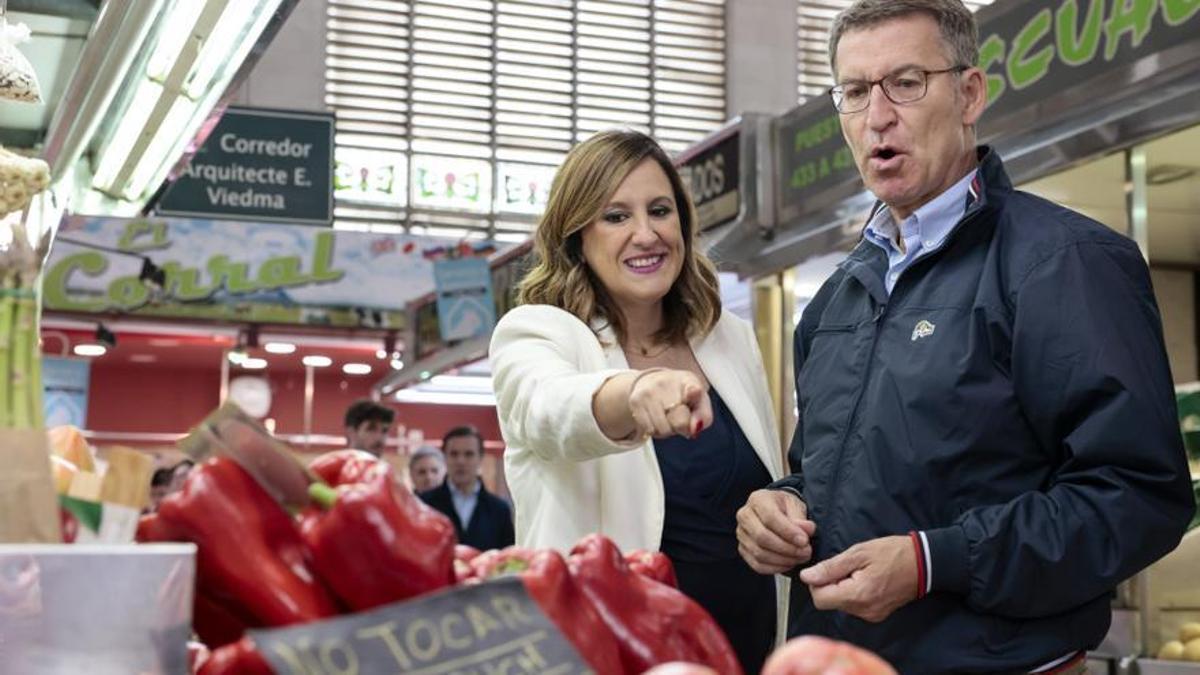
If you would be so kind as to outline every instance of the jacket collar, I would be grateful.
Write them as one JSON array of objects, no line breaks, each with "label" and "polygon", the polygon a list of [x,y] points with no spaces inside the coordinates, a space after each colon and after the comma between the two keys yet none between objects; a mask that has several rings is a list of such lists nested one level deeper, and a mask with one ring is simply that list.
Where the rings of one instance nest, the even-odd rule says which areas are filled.
[{"label": "jacket collar", "polygon": [[972,195],[968,197],[968,203],[964,218],[969,217],[977,212],[996,209],[1012,192],[1013,188],[1002,161],[997,152],[990,146],[982,145],[977,147],[978,166],[977,179],[972,186]]},{"label": "jacket collar", "polygon": [[[976,175],[968,190],[966,209],[963,216],[947,236],[947,240],[953,238],[961,228],[963,222],[978,213],[993,210],[1012,192],[1012,185],[999,156],[991,146],[981,145],[976,148],[978,163]],[[882,279],[888,264],[886,255],[879,247],[863,239],[855,248],[838,266],[861,282],[878,304],[886,304],[889,297]],[[881,209],[886,208],[882,201],[877,201],[869,214],[866,223],[870,221]]]},{"label": "jacket collar", "polygon": [[[981,145],[976,147],[977,161],[977,168],[974,179],[969,186],[964,219],[975,212],[992,207],[1003,200],[1013,189],[1000,157],[991,146]],[[865,222],[869,223],[886,205],[878,199],[873,206]]]}]

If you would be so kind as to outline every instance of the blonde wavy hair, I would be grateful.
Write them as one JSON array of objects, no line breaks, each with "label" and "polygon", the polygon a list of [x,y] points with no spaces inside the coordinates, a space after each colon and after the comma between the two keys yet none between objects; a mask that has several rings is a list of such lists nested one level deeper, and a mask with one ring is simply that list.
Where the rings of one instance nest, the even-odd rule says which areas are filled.
[{"label": "blonde wavy hair", "polygon": [[654,336],[656,341],[675,344],[706,334],[716,325],[722,311],[715,267],[697,246],[697,220],[695,208],[681,177],[662,148],[651,137],[636,131],[616,130],[600,133],[572,148],[553,180],[546,208],[534,234],[535,265],[520,282],[518,297],[519,304],[546,304],[562,308],[589,324],[596,319],[606,321],[623,344],[627,335],[623,317],[608,291],[586,264],[582,252],[582,229],[597,219],[624,178],[645,159],[652,159],[663,169],[671,184],[684,242],[684,261],[679,275],[663,300],[663,326]]}]

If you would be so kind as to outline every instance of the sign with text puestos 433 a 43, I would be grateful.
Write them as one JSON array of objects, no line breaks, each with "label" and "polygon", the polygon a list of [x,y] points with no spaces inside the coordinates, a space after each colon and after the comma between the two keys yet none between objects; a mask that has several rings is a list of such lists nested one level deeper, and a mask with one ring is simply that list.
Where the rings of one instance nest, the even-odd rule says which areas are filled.
[{"label": "sign with text puestos 433 a 43", "polygon": [[340,618],[280,629],[250,631],[250,636],[276,673],[283,675],[330,675],[346,673],[406,673],[410,675],[482,675],[499,672],[509,675],[579,675],[592,672],[573,647],[533,601],[518,578],[509,577],[473,586],[468,586]]},{"label": "sign with text puestos 433 a 43", "polygon": [[334,119],[333,114],[236,108],[229,108],[176,180],[166,190],[157,206],[157,213],[165,215],[240,218],[318,225],[331,223],[333,206],[332,157]]}]

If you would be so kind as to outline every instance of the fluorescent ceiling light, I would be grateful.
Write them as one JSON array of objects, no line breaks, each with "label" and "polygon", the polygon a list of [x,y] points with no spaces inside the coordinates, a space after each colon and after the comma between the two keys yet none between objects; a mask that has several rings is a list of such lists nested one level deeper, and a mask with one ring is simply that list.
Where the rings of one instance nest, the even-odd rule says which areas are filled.
[{"label": "fluorescent ceiling light", "polygon": [[134,145],[138,138],[140,130],[146,126],[155,103],[162,93],[162,86],[156,82],[144,81],[137,85],[130,104],[122,116],[120,121],[100,156],[100,160],[93,179],[93,186],[106,186],[111,184],[132,152]]},{"label": "fluorescent ceiling light", "polygon": [[264,350],[273,354],[290,354],[296,352],[296,347],[294,344],[282,342],[267,342],[264,346]]},{"label": "fluorescent ceiling light", "polygon": [[[193,100],[199,98],[219,74],[220,70],[239,49],[239,43],[245,39],[249,31],[255,40],[265,25],[264,15],[267,20],[274,10],[263,12],[256,18],[254,14],[257,8],[254,3],[243,0],[230,0],[220,19],[220,25],[224,27],[243,27],[243,31],[233,30],[217,30],[211,34],[186,83],[186,95]],[[278,1],[266,4],[278,5]]]},{"label": "fluorescent ceiling light", "polygon": [[327,367],[332,365],[332,359],[329,357],[321,355],[310,355],[303,358],[302,362],[305,366],[318,367]]},{"label": "fluorescent ceiling light", "polygon": [[425,389],[452,390],[466,392],[492,392],[492,382],[491,377],[438,375],[433,377],[425,384],[420,386]]},{"label": "fluorescent ceiling light", "polygon": [[435,391],[423,391],[416,389],[405,389],[396,393],[394,397],[395,401],[403,403],[420,403],[448,405],[495,406],[495,397],[491,393],[483,394],[439,392]]},{"label": "fluorescent ceiling light", "polygon": [[120,87],[133,95],[107,111],[111,131],[99,146],[93,187],[113,197],[139,203],[157,189],[188,147],[284,0],[181,0],[171,3],[140,51],[152,51],[140,69],[131,71]]},{"label": "fluorescent ceiling light", "polygon": [[372,369],[371,366],[365,363],[345,363],[342,368],[343,373],[353,375],[363,375],[370,374]]},{"label": "fluorescent ceiling light", "polygon": [[227,353],[227,359],[230,363],[237,364],[241,364],[249,358],[248,354],[242,350],[232,350]]},{"label": "fluorescent ceiling light", "polygon": [[99,344],[80,344],[74,346],[73,353],[79,356],[86,356],[91,357],[102,356],[107,352],[107,348],[103,345]]},{"label": "fluorescent ceiling light", "polygon": [[202,10],[205,6],[204,2],[177,2],[163,21],[161,36],[146,67],[146,76],[160,83],[166,79],[174,64],[184,37],[190,35]]},{"label": "fluorescent ceiling light", "polygon": [[241,368],[252,370],[259,370],[267,368],[268,362],[264,358],[245,358],[240,364]]},{"label": "fluorescent ceiling light", "polygon": [[[162,165],[161,161],[148,161],[142,160],[135,165],[123,193],[129,200],[137,200],[150,188],[158,167]],[[162,128],[181,130],[186,128],[188,120],[195,112],[194,104],[185,98],[178,98],[171,105],[162,124]],[[178,138],[164,133],[159,133],[152,137],[142,156],[148,158],[160,158],[172,156],[174,149],[178,144]],[[177,151],[182,154],[182,147]],[[160,183],[163,177],[159,177]]]}]

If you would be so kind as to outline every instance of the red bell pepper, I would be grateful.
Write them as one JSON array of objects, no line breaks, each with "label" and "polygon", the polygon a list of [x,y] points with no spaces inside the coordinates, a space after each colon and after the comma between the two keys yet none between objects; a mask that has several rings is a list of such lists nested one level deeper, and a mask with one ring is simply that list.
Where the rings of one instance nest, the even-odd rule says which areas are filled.
[{"label": "red bell pepper", "polygon": [[[237,615],[235,610],[208,596],[205,588],[196,588],[194,594],[192,620],[193,630],[205,645],[215,648],[234,642],[241,638],[246,628],[256,624],[252,618]],[[140,542],[155,542],[174,541],[180,538],[173,529],[154,512],[140,517],[135,539]]]},{"label": "red bell pepper", "polygon": [[366,471],[376,464],[382,461],[376,456],[361,450],[349,449],[325,453],[312,460],[307,467],[328,485],[336,487],[344,484],[360,482]]},{"label": "red bell pepper", "polygon": [[406,599],[451,585],[455,582],[453,561],[456,532],[450,520],[418,499],[405,487],[395,482],[390,464],[377,460],[354,482],[345,483],[336,489],[320,484],[310,485],[310,493],[326,510],[312,506],[301,515],[301,532],[320,576],[343,602],[356,611]]},{"label": "red bell pepper", "polygon": [[477,548],[464,544],[457,544],[454,548],[454,558],[462,561],[469,562],[483,553]]},{"label": "red bell pepper", "polygon": [[656,551],[653,552],[639,549],[626,554],[625,559],[631,570],[648,578],[678,589],[678,583],[671,560],[664,553]]},{"label": "red bell pepper", "polygon": [[214,650],[197,672],[197,675],[274,675],[274,671],[249,638],[243,638],[239,641]]},{"label": "red bell pepper", "polygon": [[63,544],[70,544],[74,542],[77,537],[80,525],[76,516],[71,512],[60,505],[59,507],[60,523],[60,527]]},{"label": "red bell pepper", "polygon": [[654,581],[631,571],[614,542],[596,533],[583,538],[572,550],[569,560],[570,572],[618,640],[622,661],[627,672],[641,673],[655,665],[673,661],[683,661],[707,665],[723,675],[742,675],[738,659],[723,631],[702,607],[677,589]]},{"label": "red bell pepper", "polygon": [[475,578],[474,572],[470,564],[470,562],[481,554],[481,551],[470,546],[462,544],[457,544],[454,549],[454,562],[455,584],[463,584]]},{"label": "red bell pepper", "polygon": [[202,642],[213,649],[238,641],[248,628],[261,626],[261,623],[238,612],[238,608],[228,606],[210,597],[202,589],[197,588],[194,595],[192,619],[192,628]]},{"label": "red bell pepper", "polygon": [[198,671],[209,658],[211,653],[207,645],[197,641],[189,640],[187,646],[188,673],[195,675]]},{"label": "red bell pepper", "polygon": [[[216,609],[211,614],[197,613],[202,622],[215,617],[222,621],[244,621],[246,626],[276,626],[307,622],[338,614],[336,602],[311,569],[308,553],[291,517],[250,475],[231,459],[216,456],[191,471],[181,490],[162,500],[158,512],[139,521],[138,541],[184,541],[198,544],[196,596],[210,600]],[[212,635],[230,636],[238,627],[200,625],[196,627]]]},{"label": "red bell pepper", "polygon": [[575,647],[581,656],[593,669],[597,675],[620,675],[625,672],[619,654],[617,639],[610,631],[596,609],[574,581],[562,556],[554,550],[531,550],[515,547],[488,551],[473,559],[470,564],[476,578],[481,581],[508,573],[518,574],[529,595]]},{"label": "red bell pepper", "polygon": [[844,673],[848,675],[897,675],[895,670],[875,653],[851,644],[814,635],[805,635],[791,640],[774,651],[763,666],[762,675],[818,675],[824,673]]}]

